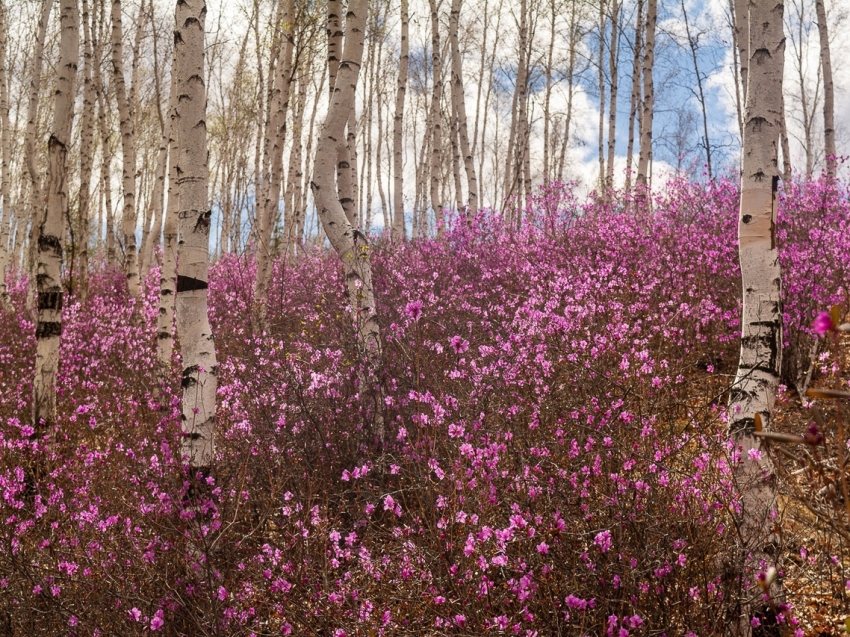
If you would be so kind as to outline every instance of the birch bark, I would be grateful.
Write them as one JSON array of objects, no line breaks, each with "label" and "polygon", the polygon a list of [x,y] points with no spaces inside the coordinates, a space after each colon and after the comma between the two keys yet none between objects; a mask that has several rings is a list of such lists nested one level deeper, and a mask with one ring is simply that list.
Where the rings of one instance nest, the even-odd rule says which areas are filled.
[{"label": "birch bark", "polygon": [[645,27],[645,45],[643,61],[643,101],[641,121],[640,152],[636,183],[644,187],[648,186],[648,172],[652,157],[652,136],[654,101],[654,91],[653,76],[655,33],[657,14],[657,0],[647,0],[647,9]]},{"label": "birch bark", "polygon": [[837,164],[834,121],[834,89],[827,19],[824,0],[815,0],[820,42],[820,53],[824,84],[824,100],[823,109],[825,153],[826,157],[827,175],[831,178],[835,177]]},{"label": "birch bark", "polygon": [[409,55],[409,25],[408,0],[401,0],[401,29],[400,58],[393,125],[393,176],[394,180],[393,197],[393,212],[392,235],[395,240],[404,240],[406,236],[404,217],[403,190],[404,183],[403,174],[403,125],[408,73]]},{"label": "birch bark", "polygon": [[7,272],[9,260],[9,236],[12,217],[12,211],[10,195],[10,152],[12,131],[9,118],[8,74],[6,53],[8,36],[7,25],[7,8],[4,1],[0,0],[0,135],[0,156],[2,175],[0,179],[0,193],[2,197],[2,210],[0,210],[0,311],[10,311],[12,307],[7,288]]},{"label": "birch bark", "polygon": [[431,18],[432,40],[431,44],[432,74],[431,118],[430,122],[432,142],[431,148],[430,191],[431,204],[434,212],[438,236],[442,235],[443,227],[442,203],[440,199],[440,191],[442,167],[441,157],[442,153],[442,120],[440,103],[442,92],[442,63],[439,27],[439,4],[437,0],[429,0]]},{"label": "birch bark", "polygon": [[634,54],[633,62],[629,120],[629,129],[627,147],[627,167],[625,185],[625,192],[630,194],[632,178],[635,121],[640,103],[640,93],[642,38],[643,4],[643,0],[638,0],[636,12]]},{"label": "birch bark", "polygon": [[[466,215],[467,224],[478,214],[478,182],[469,140],[463,80],[462,60],[458,38],[460,12],[463,0],[452,0],[450,19],[450,35],[452,62],[452,98],[455,104],[460,145],[467,181],[468,191]],[[543,143],[548,143],[545,139]]]},{"label": "birch bark", "polygon": [[[311,187],[320,220],[331,244],[341,259],[358,346],[368,368],[368,378],[361,378],[361,390],[380,394],[377,387],[377,370],[380,362],[382,346],[371,272],[371,252],[366,237],[354,228],[347,218],[340,202],[334,182],[338,147],[343,140],[348,112],[352,108],[363,55],[364,37],[368,0],[350,0],[345,25],[345,41],[329,108],[318,139]],[[379,435],[382,435],[382,405],[376,400],[375,417]]]},{"label": "birch bark", "polygon": [[176,105],[178,129],[177,184],[179,188],[178,257],[179,268],[176,289],[176,312],[183,364],[182,378],[183,394],[182,406],[183,436],[181,452],[192,468],[208,468],[214,459],[214,445],[217,375],[217,365],[214,341],[208,318],[207,303],[210,222],[212,213],[208,206],[208,163],[206,124],[206,94],[204,64],[204,29],[206,13],[206,0],[180,0],[176,5],[174,43],[179,93]]},{"label": "birch bark", "polygon": [[60,57],[57,69],[57,82],[54,94],[54,110],[52,130],[48,143],[48,174],[47,203],[38,226],[36,275],[38,316],[36,329],[37,349],[33,390],[34,394],[32,412],[35,435],[40,437],[54,428],[56,412],[56,374],[58,370],[63,300],[64,292],[61,276],[65,222],[68,211],[68,182],[67,157],[71,139],[76,76],[79,57],[79,18],[76,0],[62,0],[60,7]]},{"label": "birch bark", "polygon": [[[741,457],[735,476],[741,492],[741,511],[738,522],[744,583],[755,584],[755,574],[777,564],[778,549],[773,517],[777,504],[773,464],[755,433],[758,419],[765,428],[769,427],[779,380],[782,354],[782,321],[780,271],[775,237],[778,146],[781,114],[785,40],[783,32],[783,2],[774,0],[749,1],[749,69],[746,99],[739,232],[739,254],[742,274],[743,308],[740,358],[735,382],[730,392],[728,411],[729,432]],[[750,617],[766,612],[745,602],[738,623],[738,635],[751,635]],[[779,586],[775,583],[772,594],[779,594]]]},{"label": "birch bark", "polygon": [[115,91],[118,107],[122,148],[122,191],[123,195],[122,226],[124,257],[124,268],[129,294],[134,298],[139,297],[139,268],[136,239],[136,193],[135,184],[136,162],[136,141],[130,102],[128,98],[124,73],[122,13],[121,0],[112,0],[112,57]]}]

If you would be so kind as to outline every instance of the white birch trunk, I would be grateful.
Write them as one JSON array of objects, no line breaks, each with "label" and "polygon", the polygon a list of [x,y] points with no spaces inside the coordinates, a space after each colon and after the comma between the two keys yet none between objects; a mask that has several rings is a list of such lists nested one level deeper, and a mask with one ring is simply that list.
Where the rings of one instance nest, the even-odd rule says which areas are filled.
[{"label": "white birch trunk", "polygon": [[[782,105],[782,85],[784,61],[783,3],[772,0],[749,1],[749,72],[746,98],[739,233],[739,254],[742,274],[743,310],[740,360],[728,407],[728,427],[742,460],[735,474],[741,493],[742,512],[738,521],[744,587],[752,589],[757,573],[777,564],[778,552],[772,516],[778,504],[773,465],[760,439],[754,435],[757,417],[765,429],[770,425],[781,366],[782,350],[782,324],[780,272],[775,237],[778,146]],[[743,602],[737,634],[750,635],[750,617],[765,612],[760,601],[755,607]],[[753,590],[743,593],[748,598]],[[772,593],[779,593],[776,584]]]},{"label": "white birch trunk", "polygon": [[393,125],[393,212],[392,235],[394,240],[404,240],[406,236],[403,196],[403,125],[408,73],[409,55],[409,25],[408,0],[401,0],[401,28],[400,59],[396,92],[395,111]]},{"label": "white birch trunk", "polygon": [[432,139],[430,173],[430,198],[434,213],[438,236],[442,235],[443,227],[442,203],[440,199],[440,192],[442,165],[441,157],[442,153],[442,119],[440,103],[442,92],[442,67],[441,48],[439,30],[439,6],[436,0],[429,0],[431,18],[432,40],[431,44],[432,70],[432,85],[430,130]]},{"label": "white birch trunk", "polygon": [[834,113],[834,89],[827,19],[824,0],[815,0],[820,42],[820,53],[824,84],[824,102],[823,107],[825,152],[826,158],[827,173],[830,178],[835,178],[837,164],[835,136]]},{"label": "white birch trunk", "polygon": [[[342,262],[358,347],[369,369],[369,378],[361,379],[361,392],[374,391],[379,395],[376,372],[380,362],[382,346],[371,273],[371,251],[365,236],[354,228],[347,218],[338,197],[334,181],[338,148],[343,139],[348,113],[352,107],[363,55],[365,26],[368,0],[350,0],[345,26],[346,37],[330,105],[318,139],[311,186],[319,217],[329,240]],[[382,405],[377,401],[375,417],[379,435],[382,435]]]},{"label": "white birch trunk", "polygon": [[136,193],[135,184],[136,162],[136,144],[134,127],[124,74],[122,17],[121,0],[112,0],[112,57],[115,91],[119,114],[122,148],[122,192],[123,196],[122,227],[124,255],[124,268],[129,293],[133,299],[139,297],[139,267],[136,238]]},{"label": "white birch trunk", "polygon": [[56,414],[56,374],[58,370],[60,337],[62,328],[62,311],[64,291],[61,278],[65,221],[68,210],[67,154],[70,146],[75,90],[74,85],[79,57],[79,18],[76,0],[62,0],[60,7],[60,56],[57,68],[57,82],[54,94],[54,114],[51,133],[48,143],[48,172],[47,203],[38,228],[36,276],[38,317],[36,330],[37,346],[33,389],[34,393],[32,413],[35,435],[40,436],[53,431]]},{"label": "white birch trunk", "polygon": [[81,300],[86,300],[88,289],[88,251],[90,234],[90,208],[91,198],[90,187],[93,170],[95,95],[92,68],[94,58],[92,49],[90,21],[88,0],[83,0],[82,5],[83,9],[84,59],[84,77],[83,106],[81,114],[81,136],[80,153],[81,157],[79,201],[79,217],[78,230],[75,234],[79,257],[79,271],[77,277],[77,293]]},{"label": "white birch trunk", "polygon": [[[463,81],[462,61],[458,38],[459,24],[459,18],[462,0],[453,0],[450,15],[450,32],[452,63],[452,98],[455,104],[460,145],[465,170],[467,178],[468,191],[466,216],[467,224],[478,214],[478,182],[469,140]],[[545,139],[543,143],[548,143]]]},{"label": "white birch trunk", "polygon": [[180,0],[175,11],[175,57],[179,90],[176,106],[178,127],[177,184],[179,188],[178,271],[176,291],[177,330],[179,334],[183,365],[182,377],[183,397],[182,404],[183,438],[181,451],[189,466],[196,468],[209,468],[214,460],[214,448],[217,372],[215,348],[207,311],[207,299],[211,211],[208,206],[208,164],[206,121],[206,95],[204,61],[204,29],[206,13],[206,0]]},{"label": "white birch trunk", "polygon": [[172,53],[172,67],[168,117],[169,121],[168,184],[168,195],[163,232],[163,249],[160,282],[160,296],[157,323],[158,361],[164,371],[170,367],[173,351],[173,338],[175,299],[177,284],[177,257],[178,215],[180,208],[177,163],[179,151],[178,138],[179,120],[180,114],[176,107],[180,87],[176,59]]},{"label": "white birch trunk", "polygon": [[13,309],[8,293],[6,280],[9,260],[9,238],[12,216],[10,193],[10,152],[12,131],[9,119],[8,75],[6,51],[8,35],[7,26],[7,8],[4,1],[0,0],[0,135],[0,156],[2,175],[0,179],[0,194],[2,194],[2,209],[0,213],[0,311],[9,311]]},{"label": "white birch trunk", "polygon": [[635,120],[639,106],[641,90],[640,91],[642,38],[643,0],[638,0],[636,13],[634,53],[632,75],[632,81],[629,118],[629,129],[627,147],[625,191],[630,194],[632,181],[634,138]]},{"label": "white birch trunk", "polygon": [[649,168],[652,158],[652,136],[654,101],[653,71],[654,57],[655,32],[657,16],[657,0],[648,0],[645,27],[645,45],[643,61],[643,101],[641,121],[640,146],[639,160],[636,183],[644,187],[648,186],[648,176]]},{"label": "white birch trunk", "polygon": [[279,208],[283,173],[283,153],[287,127],[287,113],[290,99],[294,44],[295,0],[283,0],[284,4],[282,19],[283,23],[279,56],[276,66],[277,70],[276,84],[272,100],[273,116],[271,127],[272,138],[270,172],[261,214],[259,228],[259,240],[257,248],[257,275],[254,286],[254,299],[259,318],[259,328],[265,328],[267,293],[270,278],[271,260],[271,238]]}]

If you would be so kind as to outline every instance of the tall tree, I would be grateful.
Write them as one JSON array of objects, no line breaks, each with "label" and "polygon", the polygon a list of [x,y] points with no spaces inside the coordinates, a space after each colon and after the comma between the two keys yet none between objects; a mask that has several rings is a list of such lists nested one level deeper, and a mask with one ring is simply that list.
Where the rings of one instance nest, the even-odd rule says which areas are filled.
[{"label": "tall tree", "polygon": [[654,104],[654,89],[653,76],[656,22],[657,18],[657,0],[647,0],[647,8],[645,24],[645,40],[643,62],[643,100],[640,130],[640,154],[636,182],[645,188],[648,184],[648,175],[652,158],[652,136]]},{"label": "tall tree", "polygon": [[208,205],[208,156],[207,149],[204,27],[207,9],[205,0],[178,0],[175,13],[174,47],[179,97],[176,101],[176,120],[178,125],[177,184],[179,188],[178,271],[176,290],[176,311],[183,365],[182,378],[183,393],[182,406],[183,441],[180,450],[191,468],[209,468],[214,457],[215,413],[216,409],[217,365],[214,340],[209,321],[207,304],[208,298],[209,237],[211,221],[211,211]]},{"label": "tall tree", "polygon": [[112,0],[112,56],[114,87],[118,107],[122,149],[122,192],[123,196],[122,227],[124,258],[124,270],[127,281],[128,290],[132,297],[139,297],[139,263],[136,240],[136,138],[134,120],[131,110],[131,101],[128,97],[124,72],[122,11],[121,0]]},{"label": "tall tree", "polygon": [[430,119],[431,147],[430,180],[430,198],[437,226],[438,235],[442,233],[443,227],[442,202],[440,196],[440,191],[442,168],[442,126],[441,99],[443,90],[442,79],[442,53],[441,48],[439,10],[442,0],[429,0],[431,22],[432,89]]},{"label": "tall tree", "polygon": [[[746,565],[742,580],[748,588],[755,582],[755,572],[776,563],[778,555],[772,515],[778,505],[773,465],[755,432],[760,427],[769,427],[778,386],[782,355],[782,325],[780,269],[776,244],[777,164],[782,98],[785,40],[783,32],[783,2],[774,0],[749,1],[749,68],[746,98],[740,210],[738,232],[743,295],[741,350],[737,374],[731,390],[727,412],[729,432],[741,457],[735,474],[741,493],[741,512],[738,522],[741,552],[737,563]],[[745,635],[751,632],[750,616],[765,612],[744,603],[737,634]]]},{"label": "tall tree", "polygon": [[462,156],[467,179],[468,196],[465,200],[467,204],[466,217],[468,223],[478,212],[478,181],[470,145],[468,133],[463,76],[462,58],[459,43],[459,20],[462,0],[452,0],[449,31],[451,48],[452,66],[452,98],[457,119],[458,133]]},{"label": "tall tree", "polygon": [[36,274],[38,315],[36,331],[37,349],[33,389],[34,394],[32,410],[33,426],[37,436],[49,432],[54,425],[56,413],[56,375],[58,368],[64,290],[61,277],[65,223],[68,212],[68,176],[67,159],[71,141],[76,76],[79,57],[79,18],[76,0],[62,0],[60,6],[60,55],[57,71],[52,128],[48,143],[48,169],[47,202],[38,225]]},{"label": "tall tree", "polygon": [[834,89],[827,18],[824,0],[815,0],[820,42],[820,54],[824,85],[824,102],[823,107],[825,152],[826,158],[827,173],[831,179],[835,177],[837,163],[836,152],[834,116]]},{"label": "tall tree", "polygon": [[0,169],[2,173],[0,177],[0,196],[2,196],[2,210],[0,210],[0,311],[11,309],[11,303],[7,289],[7,272],[9,260],[9,236],[12,217],[10,190],[11,137],[13,133],[9,117],[9,102],[8,87],[9,75],[7,67],[7,47],[8,33],[7,8],[4,1],[0,0],[0,136]]},{"label": "tall tree", "polygon": [[[368,0],[350,0],[345,23],[345,38],[341,61],[335,74],[336,79],[331,100],[318,140],[311,185],[319,218],[331,244],[341,260],[355,329],[357,346],[367,365],[367,377],[361,379],[361,390],[370,393],[375,390],[377,367],[380,361],[382,346],[371,271],[371,249],[365,236],[354,228],[345,215],[334,181],[339,145],[345,142],[343,136],[349,112],[353,105],[355,92],[363,56],[365,26],[367,15]],[[380,426],[382,404],[376,402],[376,421]]]},{"label": "tall tree", "polygon": [[79,256],[79,268],[77,276],[77,287],[80,298],[85,300],[88,289],[88,252],[90,233],[90,217],[91,200],[90,185],[93,171],[95,94],[92,67],[94,60],[89,5],[88,0],[83,0],[82,4],[83,10],[82,14],[84,41],[84,73],[83,104],[81,115],[81,133],[80,154],[81,158],[78,221],[77,230],[74,234],[76,244],[75,248]]}]

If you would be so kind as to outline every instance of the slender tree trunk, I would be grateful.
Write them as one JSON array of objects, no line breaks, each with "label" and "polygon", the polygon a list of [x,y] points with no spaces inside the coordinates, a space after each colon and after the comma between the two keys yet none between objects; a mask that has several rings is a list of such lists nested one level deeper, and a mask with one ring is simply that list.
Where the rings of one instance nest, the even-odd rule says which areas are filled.
[{"label": "slender tree trunk", "polygon": [[11,128],[9,116],[9,109],[7,55],[6,56],[8,35],[7,8],[4,1],[0,0],[0,132],[2,136],[0,140],[0,156],[2,175],[0,179],[0,194],[2,194],[2,211],[0,211],[0,312],[13,310],[7,287],[7,272],[9,260],[9,237],[12,215],[10,188],[11,139],[13,132]]},{"label": "slender tree trunk", "polygon": [[815,0],[820,42],[820,55],[824,84],[824,102],[823,109],[825,153],[826,158],[827,174],[833,180],[835,176],[837,163],[834,122],[834,89],[827,20],[824,0]]},{"label": "slender tree trunk", "polygon": [[551,130],[551,102],[552,80],[553,63],[556,34],[557,5],[555,0],[550,0],[550,34],[545,73],[545,86],[543,116],[544,120],[543,145],[544,154],[543,157],[543,181],[546,185],[551,179],[551,162],[550,157],[552,144],[551,139],[552,135]]},{"label": "slender tree trunk", "polygon": [[[368,4],[367,0],[350,0],[345,26],[346,37],[333,95],[317,144],[313,178],[311,185],[319,217],[331,244],[341,259],[356,333],[357,344],[368,370],[368,378],[361,378],[361,392],[377,392],[377,370],[380,363],[382,345],[371,272],[371,251],[365,236],[354,228],[346,217],[334,185],[334,174],[339,142],[343,135],[349,112],[353,105],[363,54],[365,25]],[[383,436],[380,400],[376,402],[376,422],[378,435]]]},{"label": "slender tree trunk", "polygon": [[179,197],[178,259],[179,267],[176,290],[176,311],[183,363],[182,383],[183,389],[182,416],[184,437],[180,450],[192,468],[209,468],[214,459],[215,413],[216,409],[217,365],[214,341],[208,318],[207,302],[209,252],[208,246],[211,214],[208,204],[208,180],[206,120],[206,95],[204,63],[204,29],[206,13],[206,0],[180,0],[175,10],[175,57],[179,87],[179,98],[176,103],[179,147],[177,162]]},{"label": "slender tree trunk", "polygon": [[175,55],[172,51],[172,67],[168,117],[169,121],[168,128],[168,195],[163,232],[163,244],[162,265],[160,279],[160,289],[159,310],[157,318],[157,337],[158,343],[157,358],[165,375],[171,365],[173,350],[173,337],[175,302],[177,287],[177,259],[178,217],[180,206],[178,181],[179,177],[177,161],[180,150],[178,136],[180,124],[179,119],[181,114],[177,107],[177,97],[180,91],[180,79]]},{"label": "slender tree trunk", "polygon": [[[773,516],[777,506],[777,495],[773,465],[755,432],[759,425],[768,429],[772,417],[782,358],[782,326],[780,269],[776,245],[777,148],[779,139],[785,40],[783,32],[783,2],[749,2],[749,71],[747,91],[739,227],[739,253],[742,273],[743,307],[740,360],[727,411],[729,431],[740,455],[736,477],[741,493],[741,513],[737,521],[741,546],[735,562],[743,564],[744,597],[752,597],[757,572],[777,563],[778,555]],[[751,617],[760,615],[763,624],[768,610],[744,601],[737,623],[738,635],[751,635]],[[779,592],[778,580],[770,592],[776,596]]]},{"label": "slender tree trunk", "polygon": [[162,98],[161,83],[159,72],[157,39],[153,8],[151,4],[151,23],[153,35],[154,85],[155,91],[156,111],[160,127],[160,145],[158,151],[154,186],[151,201],[151,216],[153,220],[152,228],[148,231],[147,225],[145,229],[145,238],[143,242],[141,275],[142,279],[146,279],[153,259],[153,255],[161,234],[164,203],[164,196],[168,149],[168,145],[170,134],[170,117],[166,118],[163,114],[161,102]]},{"label": "slender tree trunk", "polygon": [[746,99],[748,87],[748,78],[750,58],[749,51],[749,15],[747,7],[747,3],[740,0],[730,0],[734,5],[735,27],[735,35],[738,45],[738,54],[740,63],[741,92],[743,105],[741,121],[743,128],[744,116],[743,111],[746,107]]},{"label": "slender tree trunk", "polygon": [[606,20],[605,9],[607,0],[599,0],[599,33],[597,65],[598,69],[599,106],[598,131],[598,158],[599,170],[597,183],[600,190],[604,190],[605,180],[604,129],[605,103],[604,62]]},{"label": "slender tree trunk", "polygon": [[123,176],[122,183],[123,198],[122,227],[124,255],[124,268],[129,292],[132,298],[139,297],[139,269],[136,240],[136,206],[135,202],[136,142],[130,103],[127,93],[124,75],[123,40],[121,0],[112,0],[112,56],[115,92],[118,105],[121,135],[123,160],[122,169]]},{"label": "slender tree trunk", "polygon": [[634,50],[629,120],[629,128],[627,148],[625,192],[630,193],[631,189],[632,173],[634,168],[633,163],[634,138],[635,122],[637,113],[640,103],[641,60],[642,46],[643,11],[643,0],[638,0],[636,14]]},{"label": "slender tree trunk", "polygon": [[403,241],[406,237],[405,223],[404,219],[403,178],[403,125],[409,61],[409,27],[408,0],[401,0],[401,30],[400,59],[396,92],[395,111],[393,122],[393,214],[392,235],[394,240]]},{"label": "slender tree trunk", "polygon": [[257,247],[257,274],[254,286],[254,300],[258,312],[259,328],[265,328],[267,293],[271,271],[271,238],[279,209],[283,171],[283,152],[287,127],[287,115],[291,90],[291,79],[293,67],[295,0],[282,0],[285,4],[283,15],[282,39],[277,66],[276,84],[272,99],[273,107],[271,161],[268,182],[265,192],[266,196],[262,208],[259,227],[259,243]]},{"label": "slender tree trunk", "polygon": [[88,254],[90,234],[90,205],[91,199],[90,186],[93,169],[95,96],[92,67],[94,60],[91,35],[93,30],[90,26],[89,0],[82,0],[83,12],[82,16],[84,40],[84,75],[83,106],[81,114],[81,136],[80,153],[81,159],[79,201],[79,219],[77,237],[79,260],[79,268],[77,288],[79,297],[84,301],[88,296]]},{"label": "slender tree trunk", "polygon": [[455,104],[460,145],[467,180],[468,190],[466,217],[467,224],[478,214],[478,182],[468,134],[464,87],[463,82],[462,59],[459,44],[459,19],[462,0],[452,0],[450,19],[450,35],[452,62],[452,98]]},{"label": "slender tree trunk", "polygon": [[[36,244],[39,222],[43,200],[41,195],[42,191],[36,157],[35,145],[39,98],[43,65],[43,52],[50,12],[53,5],[53,0],[44,0],[40,17],[33,56],[33,62],[27,112],[27,121],[24,152],[24,159],[27,169],[29,191],[28,214],[30,221],[27,268],[32,272],[35,266],[37,248]],[[34,277],[31,277],[28,295],[27,307],[32,307],[33,296],[36,292]]]},{"label": "slender tree trunk", "polygon": [[575,88],[575,74],[577,50],[579,44],[580,20],[577,14],[576,3],[571,3],[570,32],[570,40],[567,77],[568,86],[567,95],[567,108],[565,118],[564,131],[558,169],[558,181],[563,183],[567,151],[569,146]]},{"label": "slender tree trunk", "polygon": [[384,131],[383,103],[385,94],[386,76],[383,65],[383,53],[385,38],[385,29],[384,24],[386,20],[388,11],[388,4],[377,31],[379,35],[377,61],[378,76],[376,94],[377,142],[375,153],[375,173],[383,221],[383,232],[388,235],[391,229],[391,224],[389,223],[387,201],[383,183],[382,145],[385,140]]},{"label": "slender tree trunk", "polygon": [[76,76],[79,56],[79,18],[76,0],[62,0],[60,6],[60,56],[57,68],[57,82],[54,94],[54,112],[52,130],[48,143],[48,169],[47,202],[38,227],[36,277],[38,301],[38,315],[36,332],[37,348],[33,389],[34,393],[32,413],[36,438],[50,432],[55,442],[56,394],[56,374],[58,370],[64,289],[61,278],[65,221],[68,211],[68,198],[67,157],[71,139]]},{"label": "slender tree trunk", "polygon": [[430,130],[432,139],[431,146],[430,191],[431,204],[434,212],[438,237],[443,233],[443,203],[440,199],[440,192],[442,165],[442,129],[441,98],[443,89],[442,84],[442,68],[441,47],[439,27],[439,10],[440,2],[436,0],[429,0],[431,19],[432,41],[432,86]]},{"label": "slender tree trunk", "polygon": [[648,178],[649,167],[652,160],[652,136],[654,101],[653,70],[654,58],[655,31],[657,15],[657,0],[647,0],[647,9],[645,31],[646,36],[643,63],[643,101],[641,123],[641,137],[639,162],[636,182],[643,187],[648,187]]},{"label": "slender tree trunk", "polygon": [[785,104],[784,94],[783,96],[782,103],[782,109],[780,121],[780,140],[783,159],[783,170],[782,174],[783,184],[786,193],[790,193],[792,178],[792,167],[790,155],[790,148],[787,130]]},{"label": "slender tree trunk", "polygon": [[613,188],[617,106],[618,82],[618,65],[620,36],[619,31],[619,13],[620,5],[618,0],[612,0],[611,33],[611,39],[609,49],[609,71],[611,87],[610,92],[607,150],[606,187],[609,190]]}]

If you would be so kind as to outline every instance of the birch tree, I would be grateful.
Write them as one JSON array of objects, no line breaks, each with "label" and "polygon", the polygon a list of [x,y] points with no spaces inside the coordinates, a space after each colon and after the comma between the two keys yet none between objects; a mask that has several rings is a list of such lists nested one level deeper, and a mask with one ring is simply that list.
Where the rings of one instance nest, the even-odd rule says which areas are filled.
[{"label": "birch tree", "polygon": [[54,98],[54,110],[51,134],[48,141],[48,169],[47,202],[38,225],[36,274],[38,314],[36,332],[37,346],[33,390],[32,418],[36,437],[43,435],[54,427],[56,412],[56,374],[58,370],[64,289],[61,278],[65,222],[68,212],[68,197],[67,158],[70,145],[75,92],[75,83],[79,54],[79,18],[76,0],[62,0],[60,6],[60,54]]},{"label": "birch tree", "polygon": [[[755,572],[776,564],[778,550],[772,516],[778,504],[773,465],[756,434],[759,427],[770,427],[782,358],[782,326],[780,272],[775,233],[778,173],[777,168],[785,42],[783,31],[783,3],[772,0],[749,1],[749,53],[742,164],[741,198],[738,232],[743,295],[742,330],[739,366],[728,404],[728,428],[740,457],[736,475],[742,498],[738,525],[745,582],[755,583]],[[738,626],[740,635],[750,635],[750,615],[764,612],[744,603]]]},{"label": "birch tree", "polygon": [[[382,345],[372,279],[370,247],[365,236],[354,228],[347,218],[340,201],[334,181],[336,162],[340,146],[346,143],[344,136],[349,111],[352,107],[363,55],[368,0],[350,0],[345,23],[345,37],[341,60],[336,70],[331,102],[318,139],[311,187],[320,220],[332,246],[341,258],[358,348],[367,365],[369,377],[361,379],[361,391],[375,390],[377,367],[380,361]],[[380,435],[382,405],[377,404],[375,416]]]},{"label": "birch tree", "polygon": [[469,141],[463,79],[462,60],[458,36],[460,12],[463,0],[452,0],[450,16],[450,36],[452,67],[452,98],[457,119],[459,142],[466,174],[468,190],[466,215],[467,223],[478,214],[478,182]]},{"label": "birch tree", "polygon": [[815,0],[818,27],[819,31],[821,68],[823,73],[824,91],[823,117],[824,121],[824,137],[827,173],[831,179],[835,177],[837,161],[836,153],[834,114],[834,88],[827,19],[824,0]]},{"label": "birch tree", "polygon": [[139,264],[136,241],[136,186],[135,182],[136,166],[136,145],[134,121],[131,112],[131,102],[128,97],[124,72],[122,11],[121,0],[112,0],[112,58],[115,93],[118,107],[122,149],[122,191],[123,197],[122,226],[124,257],[124,268],[129,294],[134,298],[139,297]]},{"label": "birch tree", "polygon": [[646,187],[648,183],[648,174],[652,156],[652,134],[654,99],[653,70],[654,60],[655,34],[657,15],[657,0],[647,0],[647,9],[645,23],[645,39],[643,59],[643,100],[640,130],[640,153],[636,180],[637,184]]},{"label": "birch tree", "polygon": [[6,52],[8,35],[7,8],[5,2],[0,0],[0,158],[2,174],[0,178],[0,196],[2,196],[2,210],[0,210],[0,311],[12,310],[7,288],[7,272],[9,260],[9,237],[12,215],[10,192],[10,154],[12,130],[9,118],[8,73]]},{"label": "birch tree", "polygon": [[217,365],[214,341],[209,321],[207,304],[209,253],[208,245],[212,212],[208,206],[208,162],[206,124],[206,97],[204,53],[205,0],[178,0],[175,13],[174,51],[178,94],[175,107],[178,132],[178,150],[176,161],[177,185],[179,189],[178,270],[176,289],[176,316],[183,363],[182,378],[183,393],[182,404],[183,441],[181,447],[182,454],[192,468],[202,469],[210,467],[214,457],[214,445],[217,375]]}]

